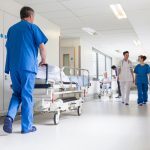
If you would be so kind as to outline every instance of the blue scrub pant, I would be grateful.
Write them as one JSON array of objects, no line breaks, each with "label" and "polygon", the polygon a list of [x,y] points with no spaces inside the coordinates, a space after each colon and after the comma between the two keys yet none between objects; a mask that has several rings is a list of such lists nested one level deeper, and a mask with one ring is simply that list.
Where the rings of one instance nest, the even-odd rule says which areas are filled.
[{"label": "blue scrub pant", "polygon": [[12,86],[13,92],[12,97],[10,101],[8,112],[7,116],[9,116],[14,120],[15,117],[17,113],[18,109],[21,103],[21,115],[22,115],[21,119],[21,123],[22,131],[26,132],[32,129],[33,121],[33,102],[32,95],[35,82],[35,73],[29,72],[30,71],[25,71],[21,70],[23,71],[11,71],[10,74],[12,82]]},{"label": "blue scrub pant", "polygon": [[138,95],[138,104],[140,104],[146,102],[147,102],[148,98],[148,84],[144,83],[137,83]]}]

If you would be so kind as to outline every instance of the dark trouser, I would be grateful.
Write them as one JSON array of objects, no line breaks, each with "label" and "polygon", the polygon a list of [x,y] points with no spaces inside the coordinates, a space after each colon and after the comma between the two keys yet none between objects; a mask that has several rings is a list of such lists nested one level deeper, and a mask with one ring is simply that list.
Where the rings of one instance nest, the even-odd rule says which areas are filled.
[{"label": "dark trouser", "polygon": [[120,83],[121,82],[117,81],[118,89],[118,96],[122,96],[121,95]]},{"label": "dark trouser", "polygon": [[144,83],[139,83],[137,84],[138,94],[138,104],[145,103],[147,102],[148,98],[148,84]]},{"label": "dark trouser", "polygon": [[18,70],[20,71],[11,71],[10,74],[12,82],[13,93],[12,96],[9,106],[8,113],[7,115],[13,119],[13,121],[17,113],[18,109],[21,103],[21,111],[22,117],[21,121],[22,127],[22,131],[26,132],[32,129],[33,121],[33,104],[32,93],[34,88],[35,78],[35,73],[30,72],[26,71],[22,71]]}]

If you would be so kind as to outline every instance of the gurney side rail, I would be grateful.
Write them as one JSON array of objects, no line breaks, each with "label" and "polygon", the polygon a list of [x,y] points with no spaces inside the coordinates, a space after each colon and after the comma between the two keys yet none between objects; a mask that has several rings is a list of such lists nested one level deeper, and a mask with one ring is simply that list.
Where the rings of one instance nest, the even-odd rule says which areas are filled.
[{"label": "gurney side rail", "polygon": [[[70,71],[73,70],[75,76],[76,74],[79,79],[79,76],[83,76],[83,81],[82,79],[83,85],[83,86],[87,87],[86,86],[89,88],[90,84],[90,77],[89,70],[85,69],[78,68],[66,66],[65,66],[61,68],[60,71],[60,80],[62,81],[60,81],[63,87],[62,73],[62,71],[63,73],[65,69],[69,69]],[[84,78],[86,77],[84,76],[86,72],[88,79],[88,84],[89,85],[85,85],[84,81],[85,82]],[[71,82],[70,84],[72,84]]]}]

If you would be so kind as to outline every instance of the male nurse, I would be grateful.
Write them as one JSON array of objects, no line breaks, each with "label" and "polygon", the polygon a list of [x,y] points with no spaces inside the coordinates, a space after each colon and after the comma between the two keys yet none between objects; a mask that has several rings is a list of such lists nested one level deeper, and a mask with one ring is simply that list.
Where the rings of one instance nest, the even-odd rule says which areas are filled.
[{"label": "male nurse", "polygon": [[118,67],[119,69],[118,74],[119,72],[119,80],[121,88],[122,99],[122,103],[126,105],[129,105],[129,101],[130,91],[132,83],[134,83],[134,79],[133,68],[132,62],[128,59],[129,57],[129,53],[130,52],[126,51],[124,52],[123,53],[124,59],[120,62]]},{"label": "male nurse", "polygon": [[33,125],[33,100],[32,95],[34,87],[36,72],[37,74],[38,66],[37,58],[38,56],[38,49],[40,49],[41,60],[40,65],[45,64],[46,62],[46,52],[44,44],[46,44],[48,40],[46,36],[44,34],[40,29],[39,27],[34,24],[33,25],[34,19],[34,11],[32,8],[28,7],[23,7],[20,11],[20,15],[21,21],[10,27],[7,34],[7,40],[6,44],[7,52],[5,69],[5,73],[8,74],[10,73],[12,84],[13,93],[10,102],[7,115],[4,121],[4,123],[3,130],[8,133],[12,133],[12,125],[18,110],[18,109],[21,104],[21,133],[23,134],[36,131],[36,127],[34,126]]}]

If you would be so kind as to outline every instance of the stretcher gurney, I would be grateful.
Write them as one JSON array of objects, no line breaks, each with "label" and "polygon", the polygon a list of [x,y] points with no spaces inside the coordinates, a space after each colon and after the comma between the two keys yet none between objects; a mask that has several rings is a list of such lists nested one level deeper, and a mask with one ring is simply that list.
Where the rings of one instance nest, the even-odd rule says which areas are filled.
[{"label": "stretcher gurney", "polygon": [[[60,80],[57,81],[49,78],[49,67],[46,63],[45,68],[45,79],[37,79],[36,81],[35,88],[35,92],[34,96],[35,104],[34,110],[37,112],[53,112],[54,114],[53,121],[54,119],[54,124],[58,124],[59,123],[60,113],[64,111],[67,112],[73,110],[77,110],[77,114],[80,116],[82,112],[82,106],[87,92],[90,84],[89,81],[89,74],[88,70],[75,68],[65,67],[61,68],[59,72]],[[82,73],[86,73],[86,75],[82,74],[83,75],[71,76],[65,76],[65,80],[63,80],[64,73],[63,71],[65,68]]]}]

